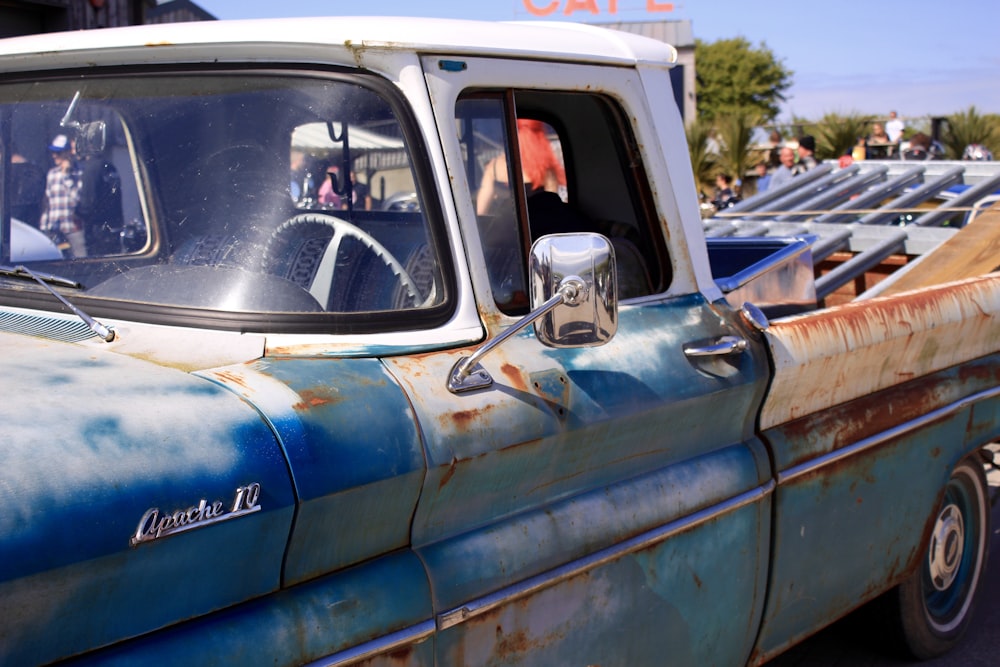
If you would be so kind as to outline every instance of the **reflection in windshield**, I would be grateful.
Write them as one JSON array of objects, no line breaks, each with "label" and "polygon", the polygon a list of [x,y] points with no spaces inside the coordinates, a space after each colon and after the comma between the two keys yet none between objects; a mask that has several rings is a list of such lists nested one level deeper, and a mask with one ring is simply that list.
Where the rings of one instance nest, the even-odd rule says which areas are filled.
[{"label": "reflection in windshield", "polygon": [[[63,276],[82,285],[81,298],[100,298],[105,309],[113,312],[115,302],[137,303],[163,321],[167,306],[252,314],[335,313],[332,322],[358,315],[440,307],[444,300],[441,278],[402,129],[389,102],[361,78],[215,74],[93,78],[0,84],[1,169],[8,186],[0,210],[4,228],[1,264],[24,264],[36,271]],[[9,285],[0,279],[0,303]]]}]

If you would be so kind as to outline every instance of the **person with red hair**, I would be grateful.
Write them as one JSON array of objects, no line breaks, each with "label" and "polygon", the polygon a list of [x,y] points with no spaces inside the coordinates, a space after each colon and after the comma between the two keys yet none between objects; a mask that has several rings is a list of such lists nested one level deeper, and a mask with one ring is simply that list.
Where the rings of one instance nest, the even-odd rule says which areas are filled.
[{"label": "person with red hair", "polygon": [[523,179],[528,186],[529,193],[534,190],[543,189],[550,192],[557,192],[560,186],[565,186],[566,180],[564,169],[557,157],[545,132],[545,125],[541,121],[529,119],[517,119],[519,149]]},{"label": "person with red hair", "polygon": [[[545,124],[541,121],[530,119],[517,119],[519,149],[522,177],[528,195],[542,191],[557,193],[566,183],[565,171],[554,150],[545,132]],[[505,156],[501,155],[489,161],[484,169],[483,179],[477,197],[477,213],[481,215],[492,214],[496,209],[496,200],[508,200],[509,188],[508,169],[505,163]]]}]

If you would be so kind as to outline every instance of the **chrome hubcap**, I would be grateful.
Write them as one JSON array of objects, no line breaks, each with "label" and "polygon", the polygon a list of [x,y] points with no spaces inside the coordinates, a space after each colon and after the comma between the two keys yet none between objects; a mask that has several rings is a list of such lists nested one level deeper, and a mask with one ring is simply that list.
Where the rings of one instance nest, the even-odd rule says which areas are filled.
[{"label": "chrome hubcap", "polygon": [[962,561],[964,542],[964,523],[959,508],[952,503],[943,508],[937,519],[931,538],[930,548],[928,553],[930,577],[934,587],[939,591],[947,590],[954,581]]}]

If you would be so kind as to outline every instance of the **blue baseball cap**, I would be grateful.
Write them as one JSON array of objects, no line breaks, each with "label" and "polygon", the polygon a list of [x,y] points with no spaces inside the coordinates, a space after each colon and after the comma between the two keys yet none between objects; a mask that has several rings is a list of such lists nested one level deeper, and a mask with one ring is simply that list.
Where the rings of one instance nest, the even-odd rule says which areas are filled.
[{"label": "blue baseball cap", "polygon": [[68,137],[64,134],[60,134],[55,136],[49,146],[49,150],[55,152],[61,152],[70,149],[70,142]]}]

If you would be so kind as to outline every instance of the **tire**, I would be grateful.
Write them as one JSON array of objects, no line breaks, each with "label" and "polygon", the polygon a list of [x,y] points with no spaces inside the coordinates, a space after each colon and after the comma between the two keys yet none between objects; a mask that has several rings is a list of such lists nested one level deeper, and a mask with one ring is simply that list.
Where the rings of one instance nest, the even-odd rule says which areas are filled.
[{"label": "tire", "polygon": [[978,457],[974,456],[962,461],[954,470],[945,488],[942,503],[934,518],[933,530],[922,555],[919,568],[894,591],[899,630],[903,646],[913,657],[923,660],[943,655],[960,641],[971,620],[987,563],[990,537],[990,501],[984,469]]}]

